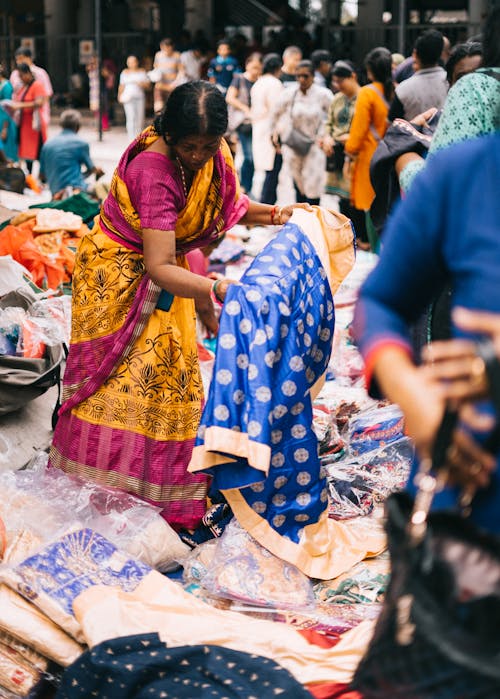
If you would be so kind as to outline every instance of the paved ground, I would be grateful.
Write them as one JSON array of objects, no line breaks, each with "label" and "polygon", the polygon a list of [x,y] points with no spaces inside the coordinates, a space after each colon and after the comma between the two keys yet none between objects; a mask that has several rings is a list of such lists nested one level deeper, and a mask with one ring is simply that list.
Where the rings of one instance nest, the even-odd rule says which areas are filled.
[{"label": "paved ground", "polygon": [[[19,411],[0,417],[0,471],[7,469],[17,469],[26,464],[38,449],[47,449],[51,440],[51,416],[58,392],[54,388]],[[109,181],[120,156],[128,144],[128,139],[124,127],[114,127],[108,132],[104,133],[101,142],[90,119],[85,119],[80,133],[90,144],[91,156],[96,164],[106,171],[103,180]],[[45,191],[38,195],[30,191],[23,195],[0,191],[0,205],[16,210],[23,210],[32,204],[50,200],[50,193]],[[293,187],[290,177],[283,173],[278,192],[278,203],[282,204],[294,201]],[[254,191],[259,192],[263,177],[257,173],[254,182]],[[49,129],[49,136],[58,132],[57,120]],[[321,204],[328,205],[335,204],[326,198]]]}]

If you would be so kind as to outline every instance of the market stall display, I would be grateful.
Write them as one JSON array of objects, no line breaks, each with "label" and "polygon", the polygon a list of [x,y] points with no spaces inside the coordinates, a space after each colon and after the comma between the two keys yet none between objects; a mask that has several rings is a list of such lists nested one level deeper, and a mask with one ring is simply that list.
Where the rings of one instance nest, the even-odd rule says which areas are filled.
[{"label": "market stall display", "polygon": [[[220,408],[251,411],[265,404],[271,406],[258,425],[268,434],[252,457],[247,482],[231,485],[249,493],[254,526],[249,526],[219,474],[201,528],[176,534],[153,506],[133,497],[47,467],[47,454],[39,454],[25,471],[0,473],[0,696],[44,698],[47,681],[60,698],[97,695],[117,697],[136,671],[158,693],[189,679],[186,697],[205,696],[192,687],[203,686],[203,670],[188,674],[189,663],[209,664],[214,673],[210,692],[234,683],[236,696],[342,696],[370,639],[388,581],[389,565],[382,528],[382,505],[386,497],[405,483],[413,456],[413,446],[406,436],[399,408],[368,396],[363,385],[363,363],[349,333],[357,290],[376,260],[374,255],[360,252],[344,265],[316,241],[286,227],[270,236],[266,251],[249,232],[249,245],[232,236],[209,260],[215,271],[225,264],[227,274],[244,282],[231,290],[221,316],[219,347],[208,346],[200,329],[199,351],[206,396],[219,395],[203,425],[204,433],[225,423]],[[286,404],[287,391],[251,392],[254,406],[223,393],[225,386],[237,391],[238,385],[226,381],[228,370],[250,371],[250,364],[276,378],[281,359],[302,358],[279,383],[306,377],[309,345],[294,351],[279,339],[273,348],[272,293],[261,293],[286,257],[304,270],[296,277],[297,309],[291,317],[282,307],[278,330],[286,324],[291,337],[311,334],[312,360],[303,395]],[[257,502],[272,503],[276,516],[283,505],[279,497],[292,473],[297,493],[316,497],[322,514],[311,537],[304,537],[305,520],[296,520],[296,546],[314,550],[325,531],[333,535],[322,542],[333,563],[321,573],[304,562],[308,556],[289,557],[286,547],[268,544],[259,527]],[[223,366],[221,362],[229,347],[228,328],[235,319],[248,344]],[[276,431],[283,429],[296,402],[309,405],[294,416],[287,439],[300,442],[290,451],[279,449]],[[308,286],[307,275],[333,264],[332,296],[320,288],[320,276]],[[242,464],[242,453],[235,455],[225,441],[229,468]],[[249,417],[232,435],[256,434]],[[49,313],[39,312],[42,339],[52,332],[44,324]],[[306,447],[310,453],[308,459],[290,460],[290,455]],[[92,687],[80,681],[91,668],[96,676]],[[321,489],[312,489],[310,469],[314,466]],[[260,292],[260,299],[243,299],[242,290]],[[253,307],[252,316],[235,308],[243,303]],[[305,498],[296,512],[310,513]],[[282,521],[266,521],[279,533]],[[285,463],[271,462],[280,450]],[[51,219],[44,212],[35,228]],[[256,321],[247,331],[244,321]],[[273,685],[268,673],[278,673]]]}]

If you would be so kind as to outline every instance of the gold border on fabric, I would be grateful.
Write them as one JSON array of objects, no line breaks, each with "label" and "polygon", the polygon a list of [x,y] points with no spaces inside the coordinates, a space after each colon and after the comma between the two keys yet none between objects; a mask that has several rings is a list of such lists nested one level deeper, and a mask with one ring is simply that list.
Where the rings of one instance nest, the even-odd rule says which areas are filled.
[{"label": "gold border on fabric", "polygon": [[56,447],[51,446],[50,459],[51,464],[67,473],[75,474],[106,486],[116,487],[143,498],[162,503],[185,500],[206,500],[206,483],[200,483],[177,485],[158,485],[143,481],[136,477],[119,473],[115,471],[104,471],[69,459],[61,454]]},{"label": "gold border on fabric", "polygon": [[243,528],[265,548],[278,557],[293,564],[309,577],[328,580],[337,577],[365,558],[377,555],[386,548],[386,539],[382,528],[373,521],[373,531],[370,536],[357,537],[355,529],[350,530],[349,523],[338,522],[328,517],[326,510],[316,523],[305,526],[300,537],[299,543],[295,543],[280,534],[264,519],[249,506],[239,489],[223,490],[223,492],[234,514]]},{"label": "gold border on fabric", "polygon": [[225,453],[247,459],[250,466],[263,472],[267,475],[270,465],[271,449],[268,445],[262,444],[250,439],[248,434],[217,426],[211,426],[206,429],[204,436],[204,444],[194,448],[188,471],[195,472],[213,466],[230,462],[236,460],[224,455]]}]

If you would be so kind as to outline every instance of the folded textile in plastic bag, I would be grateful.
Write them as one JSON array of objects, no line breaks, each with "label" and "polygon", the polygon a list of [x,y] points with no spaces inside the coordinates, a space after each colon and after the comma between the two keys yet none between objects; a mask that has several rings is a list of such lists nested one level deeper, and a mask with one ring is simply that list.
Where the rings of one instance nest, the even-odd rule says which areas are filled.
[{"label": "folded textile in plastic bag", "polygon": [[28,645],[42,655],[64,667],[70,665],[83,652],[83,648],[36,607],[22,597],[16,592],[5,585],[0,584],[0,630],[13,636],[21,642]]},{"label": "folded textile in plastic bag", "polygon": [[48,455],[41,451],[32,462],[32,467],[21,471],[0,473],[0,487],[2,494],[0,501],[0,514],[7,530],[11,532],[10,539],[16,532],[27,531],[37,538],[34,549],[25,548],[26,555],[36,549],[37,544],[49,541],[64,531],[73,523],[88,527],[100,533],[117,546],[143,562],[163,572],[174,570],[189,551],[189,547],[181,541],[178,535],[159,514],[160,509],[122,491],[102,486],[65,473],[55,468],[47,468]]},{"label": "folded textile in plastic bag", "polygon": [[126,553],[120,551],[109,541],[96,532],[86,528],[69,532],[60,538],[50,543],[33,555],[12,567],[3,565],[0,569],[0,580],[12,589],[17,591],[78,642],[82,643],[85,639],[80,626],[74,615],[73,601],[82,591],[98,585],[105,585],[131,593],[152,569],[148,566],[128,557]]},{"label": "folded textile in plastic bag", "polygon": [[404,419],[402,411],[395,404],[367,410],[353,417],[349,423],[349,449],[351,454],[355,456],[383,447],[387,444],[400,440],[404,437]]},{"label": "folded textile in plastic bag", "polygon": [[212,595],[245,602],[262,607],[272,607],[280,609],[292,608],[297,609],[314,606],[314,597],[312,584],[308,577],[293,565],[280,559],[268,551],[256,541],[233,519],[227,526],[223,534],[216,542],[213,558],[205,574],[201,578],[201,583]]},{"label": "folded textile in plastic bag", "polygon": [[[326,465],[327,475],[327,480],[332,499],[330,506],[330,514],[340,505],[336,496],[339,481],[344,488],[347,483],[354,489],[372,494],[375,501],[384,501],[389,494],[404,487],[407,481],[414,455],[414,446],[410,438],[404,437],[386,445],[359,455],[350,457],[335,463]],[[348,505],[344,501],[342,505]]]}]

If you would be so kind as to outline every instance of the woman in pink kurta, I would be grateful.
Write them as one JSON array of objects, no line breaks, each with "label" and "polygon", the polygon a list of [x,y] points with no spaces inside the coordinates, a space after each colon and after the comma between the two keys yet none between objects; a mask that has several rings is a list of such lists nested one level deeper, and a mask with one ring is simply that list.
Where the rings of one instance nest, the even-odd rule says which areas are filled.
[{"label": "woman in pink kurta", "polygon": [[40,82],[36,80],[28,64],[19,64],[18,69],[23,85],[15,94],[12,109],[20,111],[19,132],[19,157],[27,162],[28,169],[31,171],[32,162],[38,159],[41,147],[46,140],[47,126],[45,116],[40,108],[43,104],[46,96],[45,88]]}]

